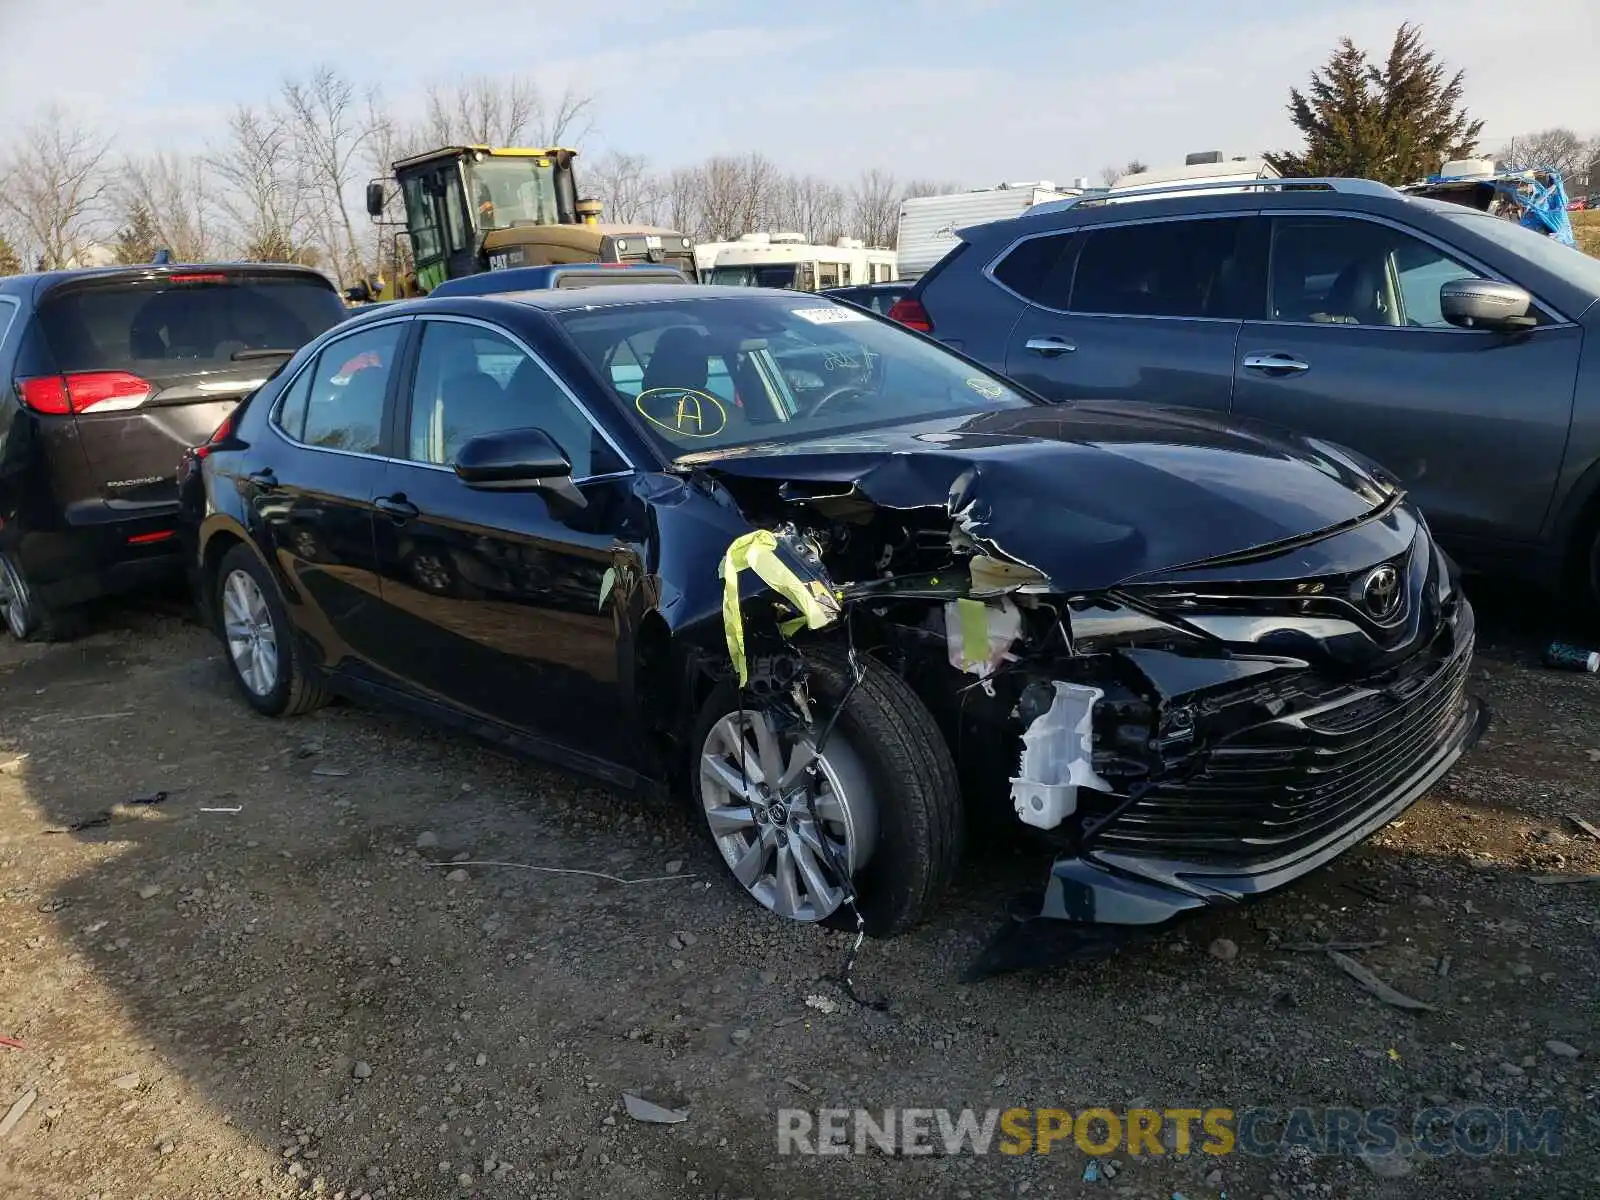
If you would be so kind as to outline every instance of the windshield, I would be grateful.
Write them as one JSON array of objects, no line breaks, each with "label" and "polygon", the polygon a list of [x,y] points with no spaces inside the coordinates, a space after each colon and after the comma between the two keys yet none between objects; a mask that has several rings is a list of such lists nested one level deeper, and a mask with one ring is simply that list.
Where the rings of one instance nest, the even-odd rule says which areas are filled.
[{"label": "windshield", "polygon": [[1600,260],[1511,221],[1465,209],[1447,214],[1449,219],[1463,223],[1471,230],[1594,296],[1600,297]]},{"label": "windshield", "polygon": [[471,202],[476,210],[479,228],[486,230],[509,228],[517,224],[563,224],[556,181],[556,169],[549,160],[523,157],[519,158],[490,158],[470,164]]},{"label": "windshield", "polygon": [[716,266],[711,272],[707,282],[714,285],[759,287],[792,290],[796,289],[797,265],[792,263],[765,265]]},{"label": "windshield", "polygon": [[1030,406],[1035,403],[996,377],[905,331],[854,308],[814,296],[752,296],[748,299],[729,297],[640,303],[553,313],[579,349],[670,457],[746,444],[803,440],[826,434],[905,424],[928,418]]}]

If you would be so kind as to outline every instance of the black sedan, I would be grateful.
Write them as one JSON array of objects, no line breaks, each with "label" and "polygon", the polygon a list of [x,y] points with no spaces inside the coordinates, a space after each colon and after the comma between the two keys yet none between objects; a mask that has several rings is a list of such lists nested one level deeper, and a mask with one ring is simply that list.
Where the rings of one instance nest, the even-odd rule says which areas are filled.
[{"label": "black sedan", "polygon": [[[1481,711],[1467,693],[1474,614],[1420,516],[1381,470],[1336,447],[1150,405],[1049,405],[926,338],[829,299],[746,289],[622,287],[407,302],[355,317],[304,347],[183,469],[201,592],[245,701],[269,716],[305,712],[336,690],[397,703],[627,789],[682,790],[738,885],[779,916],[900,932],[929,916],[956,867],[968,825],[1015,828],[1036,842],[1042,884],[1012,906],[1009,930],[1057,928],[1086,944],[1264,893],[1313,870],[1391,820],[1443,774],[1477,733]],[[985,963],[1005,966],[1037,938],[999,938]]]}]

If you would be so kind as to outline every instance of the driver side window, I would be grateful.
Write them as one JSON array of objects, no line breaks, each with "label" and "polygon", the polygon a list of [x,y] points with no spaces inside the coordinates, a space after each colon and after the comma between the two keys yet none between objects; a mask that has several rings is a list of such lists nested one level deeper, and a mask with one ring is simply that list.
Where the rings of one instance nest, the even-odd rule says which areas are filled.
[{"label": "driver side window", "polygon": [[413,384],[406,444],[408,458],[418,462],[449,466],[463,443],[475,436],[534,426],[548,434],[570,459],[574,479],[624,470],[626,465],[545,366],[504,335],[483,326],[440,320],[425,320]]}]

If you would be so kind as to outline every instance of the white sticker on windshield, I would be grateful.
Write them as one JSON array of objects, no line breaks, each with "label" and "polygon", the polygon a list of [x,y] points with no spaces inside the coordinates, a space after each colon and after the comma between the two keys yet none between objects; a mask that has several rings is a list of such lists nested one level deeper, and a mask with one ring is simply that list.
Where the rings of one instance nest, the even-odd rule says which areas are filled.
[{"label": "white sticker on windshield", "polygon": [[840,306],[838,307],[817,307],[791,310],[791,314],[811,323],[819,325],[861,321],[865,321],[869,319],[865,313]]}]

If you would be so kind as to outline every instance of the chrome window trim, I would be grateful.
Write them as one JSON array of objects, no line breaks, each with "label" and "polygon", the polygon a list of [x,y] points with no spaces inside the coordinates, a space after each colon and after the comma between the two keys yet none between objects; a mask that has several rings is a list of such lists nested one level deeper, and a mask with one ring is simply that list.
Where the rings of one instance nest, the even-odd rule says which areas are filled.
[{"label": "chrome window trim", "polygon": [[[1137,217],[1119,220],[1088,223],[1042,231],[1021,237],[1009,244],[984,267],[981,273],[990,283],[1028,306],[1053,314],[1089,319],[1098,318],[1204,322],[1208,323],[1239,324],[1241,319],[1199,316],[1086,312],[1044,304],[1024,296],[999,280],[993,271],[1015,248],[1028,241],[1044,237],[1090,234],[1096,230],[1187,221],[1222,219],[1248,219],[1264,215],[1256,210],[1233,210],[1223,212]],[[1074,263],[1074,278],[1070,283],[1075,284],[1076,265]]]},{"label": "chrome window trim", "polygon": [[285,443],[300,449],[373,461],[390,461],[386,456],[309,444],[292,437],[278,423],[283,403],[304,374],[318,362],[327,349],[335,344],[377,328],[402,324],[415,320],[414,313],[383,318],[328,338],[317,349],[280,388],[267,418],[267,426]]},{"label": "chrome window trim", "polygon": [[20,312],[21,304],[17,297],[9,295],[0,295],[0,306],[9,306],[9,313],[0,308],[0,348],[4,345],[6,339]]}]

